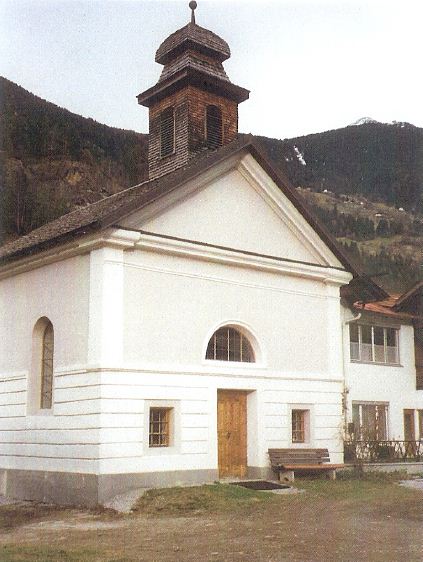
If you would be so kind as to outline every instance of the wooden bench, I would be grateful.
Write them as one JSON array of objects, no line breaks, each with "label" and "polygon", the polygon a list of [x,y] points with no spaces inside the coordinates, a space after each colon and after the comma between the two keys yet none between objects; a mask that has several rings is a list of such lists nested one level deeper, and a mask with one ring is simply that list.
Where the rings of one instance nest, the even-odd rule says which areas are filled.
[{"label": "wooden bench", "polygon": [[345,467],[343,464],[329,464],[330,460],[328,449],[269,449],[268,452],[270,458],[272,469],[278,473],[279,477],[279,481],[294,481],[294,472],[325,472],[330,479],[336,479],[336,469]]}]

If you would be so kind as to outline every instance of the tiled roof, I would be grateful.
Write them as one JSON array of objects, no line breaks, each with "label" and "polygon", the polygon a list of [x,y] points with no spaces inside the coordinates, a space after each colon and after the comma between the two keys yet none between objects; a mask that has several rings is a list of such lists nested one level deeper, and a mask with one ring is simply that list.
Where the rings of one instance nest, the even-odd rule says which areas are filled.
[{"label": "tiled roof", "polygon": [[183,45],[193,45],[202,51],[211,52],[216,58],[222,62],[230,57],[230,49],[228,44],[222,39],[214,33],[193,23],[188,23],[187,25],[173,33],[166,39],[162,43],[156,52],[155,60],[159,63],[166,64],[172,56],[173,52],[185,47]]},{"label": "tiled roof", "polygon": [[354,304],[354,308],[358,311],[364,311],[383,315],[387,317],[396,318],[402,320],[412,320],[416,316],[413,314],[395,311],[396,304],[400,298],[400,295],[396,294],[394,295],[390,295],[389,298],[380,301],[365,303],[358,301]]}]

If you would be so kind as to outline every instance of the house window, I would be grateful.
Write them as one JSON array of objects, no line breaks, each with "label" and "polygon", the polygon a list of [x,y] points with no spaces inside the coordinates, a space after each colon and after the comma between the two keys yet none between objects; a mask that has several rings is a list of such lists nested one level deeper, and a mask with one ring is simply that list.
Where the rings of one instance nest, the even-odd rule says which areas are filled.
[{"label": "house window", "polygon": [[217,106],[213,105],[208,105],[206,111],[206,139],[207,147],[213,149],[220,147],[222,144],[222,113],[221,109]]},{"label": "house window", "polygon": [[237,330],[231,327],[224,327],[217,330],[213,335],[208,344],[206,354],[206,359],[223,361],[246,362],[255,362],[254,353],[251,345],[247,338]]},{"label": "house window", "polygon": [[41,388],[40,409],[51,409],[52,405],[53,385],[53,366],[54,344],[54,333],[52,323],[48,322],[45,327],[42,337],[41,346],[42,346],[41,353]]},{"label": "house window", "polygon": [[161,157],[167,156],[173,153],[175,148],[175,126],[174,111],[173,107],[169,107],[160,113],[160,153]]},{"label": "house window", "polygon": [[149,447],[169,447],[171,439],[171,416],[172,408],[163,408],[156,407],[150,408],[149,423]]},{"label": "house window", "polygon": [[380,363],[391,364],[399,364],[398,329],[386,327],[356,324],[350,324],[349,328],[350,332],[350,355],[351,361]]},{"label": "house window", "polygon": [[299,409],[291,409],[291,414],[292,443],[304,443],[309,441],[309,410]]},{"label": "house window", "polygon": [[416,436],[415,431],[415,417],[413,409],[404,409],[403,413],[404,427],[404,440],[409,441],[415,441]]},{"label": "house window", "polygon": [[378,440],[376,441],[386,440],[388,436],[388,430],[387,426],[388,420],[388,405],[383,403],[353,403],[352,409],[353,421],[353,438],[360,440]]},{"label": "house window", "polygon": [[418,410],[418,423],[419,435],[419,439],[423,441],[423,410]]}]

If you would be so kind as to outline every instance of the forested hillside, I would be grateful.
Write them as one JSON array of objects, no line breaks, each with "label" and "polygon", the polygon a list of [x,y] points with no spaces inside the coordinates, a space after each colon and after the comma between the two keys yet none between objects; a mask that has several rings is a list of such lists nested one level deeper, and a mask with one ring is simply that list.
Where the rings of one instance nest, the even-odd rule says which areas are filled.
[{"label": "forested hillside", "polygon": [[43,100],[4,78],[0,78],[0,144],[1,156],[0,185],[0,237],[4,238],[23,234],[79,205],[83,205],[121,190],[145,179],[147,142],[146,136],[134,132],[112,128],[74,114]]},{"label": "forested hillside", "polygon": [[[351,254],[362,263],[367,272],[378,276],[375,280],[391,291],[403,291],[422,275],[423,221],[423,129],[404,123],[389,125],[374,122],[292,139],[280,140],[257,137],[276,165],[284,169],[307,203]],[[107,196],[147,179],[147,135],[112,128],[74,114],[43,100],[4,78],[0,78],[0,242],[25,233],[68,211]]]},{"label": "forested hillside", "polygon": [[423,129],[407,123],[387,124],[373,122],[282,141],[260,137],[272,159],[277,163],[288,168],[291,181],[297,186],[309,187],[316,191],[330,190],[339,194],[363,195],[370,200],[384,202],[410,211],[423,213]]}]

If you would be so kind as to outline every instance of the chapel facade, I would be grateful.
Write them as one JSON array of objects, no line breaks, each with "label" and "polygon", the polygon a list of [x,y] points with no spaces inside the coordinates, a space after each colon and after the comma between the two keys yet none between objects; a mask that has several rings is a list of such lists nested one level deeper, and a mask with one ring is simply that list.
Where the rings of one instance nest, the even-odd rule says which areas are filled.
[{"label": "chapel facade", "polygon": [[148,107],[150,115],[149,180],[58,219],[0,248],[0,366],[1,434],[0,491],[14,497],[69,504],[97,505],[124,491],[144,487],[211,482],[221,478],[274,478],[267,453],[270,448],[327,448],[332,463],[343,463],[346,436],[380,439],[423,437],[423,404],[420,357],[414,350],[419,314],[414,304],[421,294],[420,286],[398,299],[393,299],[354,266],[322,225],[313,217],[283,172],[275,168],[255,140],[238,135],[237,105],[248,98],[248,91],[230,82],[221,64],[231,55],[227,43],[199,25],[193,20],[166,39],[158,49],[155,60],[164,66],[158,83],[138,96],[139,103]]}]

